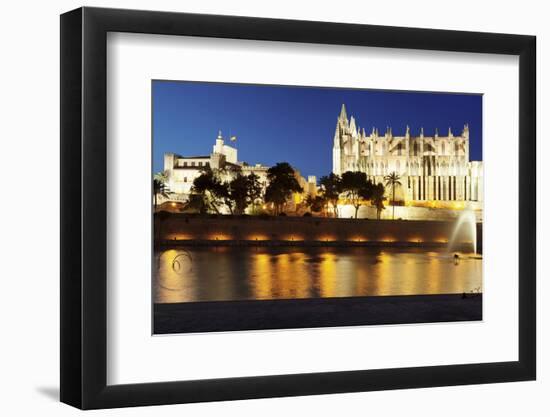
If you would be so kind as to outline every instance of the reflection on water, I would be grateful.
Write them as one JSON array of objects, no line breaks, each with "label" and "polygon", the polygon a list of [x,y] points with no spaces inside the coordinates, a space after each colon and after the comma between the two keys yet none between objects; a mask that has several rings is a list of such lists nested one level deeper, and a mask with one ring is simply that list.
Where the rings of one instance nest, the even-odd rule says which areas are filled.
[{"label": "reflection on water", "polygon": [[155,302],[162,303],[256,299],[277,299],[364,296],[461,293],[480,290],[482,283],[482,261],[461,253],[460,262],[454,262],[453,255],[441,250],[428,251],[418,248],[379,248],[357,247],[350,248],[250,247],[213,247],[207,248],[189,247],[185,248],[170,249],[155,253],[155,273],[154,280]]}]

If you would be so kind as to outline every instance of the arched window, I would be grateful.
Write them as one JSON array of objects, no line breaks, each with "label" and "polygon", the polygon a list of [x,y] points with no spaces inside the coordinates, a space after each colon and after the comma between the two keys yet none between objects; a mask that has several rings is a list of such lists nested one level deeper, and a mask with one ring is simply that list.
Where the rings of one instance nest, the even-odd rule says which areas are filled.
[{"label": "arched window", "polygon": [[415,142],[414,145],[413,150],[414,148],[414,156],[418,156],[418,143]]}]

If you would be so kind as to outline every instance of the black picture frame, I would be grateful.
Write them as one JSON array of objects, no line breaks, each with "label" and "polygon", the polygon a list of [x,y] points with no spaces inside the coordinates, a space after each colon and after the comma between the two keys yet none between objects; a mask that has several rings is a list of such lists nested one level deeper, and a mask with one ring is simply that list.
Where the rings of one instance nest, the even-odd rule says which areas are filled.
[{"label": "black picture frame", "polygon": [[[536,67],[536,38],[532,36],[300,21],[96,8],[85,7],[61,15],[61,205],[61,401],[81,409],[89,409],[290,396],[532,380],[536,377]],[[519,244],[519,356],[518,361],[334,372],[115,385],[107,385],[107,264],[107,172],[106,49],[108,32],[120,32],[328,44],[517,55],[519,59]]]}]

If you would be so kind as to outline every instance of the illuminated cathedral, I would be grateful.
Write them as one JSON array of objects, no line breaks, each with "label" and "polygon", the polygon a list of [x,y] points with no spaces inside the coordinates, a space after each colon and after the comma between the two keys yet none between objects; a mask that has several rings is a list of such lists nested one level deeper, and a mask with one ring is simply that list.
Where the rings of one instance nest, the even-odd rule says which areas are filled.
[{"label": "illuminated cathedral", "polygon": [[466,123],[461,133],[455,136],[450,127],[446,135],[439,135],[436,129],[434,136],[425,136],[423,127],[417,136],[412,135],[408,125],[403,136],[395,136],[389,126],[382,135],[375,127],[368,133],[358,126],[354,116],[348,117],[343,103],[336,125],[333,143],[333,173],[340,175],[347,171],[363,171],[371,181],[385,183],[385,176],[395,172],[400,178],[401,186],[397,189],[396,198],[405,202],[424,201],[445,201],[481,202],[483,198],[483,165],[481,161],[469,161],[469,129]]}]

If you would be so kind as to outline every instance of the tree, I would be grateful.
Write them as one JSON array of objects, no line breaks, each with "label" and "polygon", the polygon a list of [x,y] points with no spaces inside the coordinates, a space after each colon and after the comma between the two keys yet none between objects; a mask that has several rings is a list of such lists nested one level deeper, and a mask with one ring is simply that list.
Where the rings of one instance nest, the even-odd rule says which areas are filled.
[{"label": "tree", "polygon": [[190,194],[188,199],[184,206],[184,210],[188,210],[202,214],[206,214],[208,211],[208,207],[206,203],[203,195],[197,194]]},{"label": "tree", "polygon": [[167,189],[165,183],[155,178],[154,180],[153,178],[153,193],[154,207],[155,211],[157,209],[158,201],[158,195],[163,195],[161,196],[167,197]]},{"label": "tree", "polygon": [[245,176],[237,172],[233,179],[223,184],[224,187],[219,189],[219,194],[232,214],[242,215],[248,206],[255,203],[262,196],[262,186],[259,180],[259,177],[253,173]]},{"label": "tree", "polygon": [[373,189],[371,197],[371,203],[373,204],[377,211],[377,219],[379,220],[380,219],[381,211],[385,209],[384,203],[385,193],[385,188],[383,184],[379,183],[373,187]]},{"label": "tree", "polygon": [[249,203],[255,207],[259,200],[262,200],[263,196],[263,187],[260,181],[260,177],[252,172],[247,176],[247,180],[248,196]]},{"label": "tree", "polygon": [[355,209],[355,214],[354,218],[357,218],[358,210],[365,199],[370,199],[372,192],[372,183],[367,178],[365,173],[356,171],[357,172],[348,171],[342,174],[341,186],[342,190],[349,202]]},{"label": "tree", "polygon": [[159,172],[153,175],[153,193],[154,207],[156,211],[158,203],[158,195],[163,195],[161,196],[167,197],[168,188],[166,184],[168,180],[168,176],[165,170],[164,172]]},{"label": "tree", "polygon": [[234,214],[243,214],[245,210],[249,203],[249,181],[247,177],[240,174],[237,174],[228,184],[227,190],[228,192],[227,199],[231,202],[229,207],[232,214],[233,214],[233,210],[231,205],[234,205]]},{"label": "tree", "polygon": [[318,212],[322,211],[324,207],[326,202],[325,198],[321,195],[313,196],[312,194],[308,194],[305,199],[305,205],[309,208],[311,212]]},{"label": "tree", "polygon": [[[220,213],[220,205],[227,200],[227,185],[221,182],[215,173],[210,167],[206,167],[200,175],[194,179],[191,191],[193,194],[198,195],[201,200],[202,198],[202,204],[207,210],[211,210],[218,214]],[[194,205],[198,205],[196,196],[194,198]]]},{"label": "tree", "polygon": [[154,175],[154,179],[158,180],[163,183],[166,183],[168,180],[168,172],[166,171],[161,171],[163,172],[158,172]]},{"label": "tree", "polygon": [[386,186],[391,186],[392,190],[392,220],[394,219],[395,203],[395,190],[396,186],[401,186],[400,177],[396,172],[393,172],[388,175],[385,176],[384,179],[386,182]]},{"label": "tree", "polygon": [[342,187],[341,178],[337,175],[332,173],[327,176],[323,176],[320,180],[321,192],[322,196],[332,205],[334,211],[335,217],[338,217],[338,213],[337,206],[339,197],[342,191]]},{"label": "tree", "polygon": [[268,169],[267,173],[267,177],[269,184],[266,189],[265,197],[265,201],[273,203],[275,207],[275,214],[280,214],[285,203],[291,197],[293,193],[303,191],[296,178],[294,169],[286,162],[281,162]]}]

